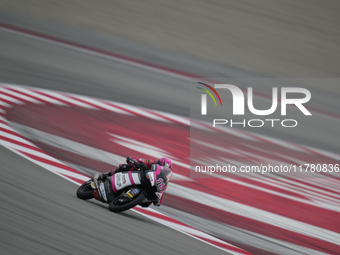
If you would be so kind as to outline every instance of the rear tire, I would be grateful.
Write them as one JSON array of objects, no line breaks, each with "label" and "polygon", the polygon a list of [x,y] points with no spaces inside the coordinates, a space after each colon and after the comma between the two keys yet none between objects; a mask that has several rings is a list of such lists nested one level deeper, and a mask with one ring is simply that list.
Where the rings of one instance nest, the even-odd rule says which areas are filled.
[{"label": "rear tire", "polygon": [[109,204],[109,210],[113,212],[121,212],[130,209],[139,204],[146,198],[146,196],[142,191],[138,196],[134,198],[134,199],[127,203],[122,205],[116,205],[115,203],[120,197],[120,196],[115,199],[111,202]]},{"label": "rear tire", "polygon": [[78,188],[77,193],[76,193],[78,198],[85,200],[89,199],[94,198],[93,194],[94,190],[92,189],[91,184],[92,180],[89,180],[83,184]]}]

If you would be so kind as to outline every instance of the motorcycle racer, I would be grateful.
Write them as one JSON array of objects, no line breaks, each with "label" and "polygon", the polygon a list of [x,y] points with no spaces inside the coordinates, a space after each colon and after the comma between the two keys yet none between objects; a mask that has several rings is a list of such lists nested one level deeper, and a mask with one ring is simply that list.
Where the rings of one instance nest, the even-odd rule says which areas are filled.
[{"label": "motorcycle racer", "polygon": [[[117,167],[117,169],[100,175],[100,179],[104,180],[109,177],[110,177],[116,173],[128,171],[138,171],[138,170],[142,171],[146,170],[157,169],[157,165],[166,168],[170,169],[170,173],[171,172],[173,164],[172,163],[168,158],[164,157],[160,158],[155,161],[151,159],[144,159],[138,158],[131,156],[130,156],[126,158],[126,164],[120,164],[118,169]],[[162,204],[164,193],[167,187],[167,182],[164,188],[159,194],[159,198],[157,202],[153,202],[155,206],[159,206]],[[146,207],[150,206],[151,202],[147,203],[140,204],[142,205],[140,206]],[[170,176],[169,181],[171,177],[172,176]],[[112,185],[114,185],[113,182]]]}]

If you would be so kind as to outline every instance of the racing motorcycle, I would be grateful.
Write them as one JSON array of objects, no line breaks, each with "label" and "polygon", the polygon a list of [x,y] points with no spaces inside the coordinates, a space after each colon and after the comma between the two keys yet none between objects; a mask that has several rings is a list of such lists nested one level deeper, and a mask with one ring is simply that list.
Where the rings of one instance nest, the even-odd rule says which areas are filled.
[{"label": "racing motorcycle", "polygon": [[109,204],[109,210],[113,212],[121,212],[132,208],[138,205],[144,206],[149,206],[150,202],[157,204],[166,188],[168,183],[172,176],[172,172],[169,168],[161,166],[157,164],[153,164],[150,170],[145,169],[145,167],[140,164],[133,170],[119,172],[115,171],[112,175],[104,179],[100,178],[100,174],[96,173],[93,178],[89,180],[80,186],[77,191],[77,197],[84,200],[95,198],[97,200]]}]

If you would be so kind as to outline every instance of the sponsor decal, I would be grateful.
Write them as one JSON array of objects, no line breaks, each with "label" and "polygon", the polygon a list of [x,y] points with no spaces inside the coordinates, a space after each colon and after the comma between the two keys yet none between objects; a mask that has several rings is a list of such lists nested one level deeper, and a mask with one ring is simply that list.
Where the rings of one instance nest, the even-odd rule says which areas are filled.
[{"label": "sponsor decal", "polygon": [[99,187],[99,189],[101,193],[104,200],[107,201],[107,198],[105,190],[104,185],[102,182]]},{"label": "sponsor decal", "polygon": [[136,188],[132,189],[131,188],[131,192],[134,196],[139,194],[140,192],[140,190]]},{"label": "sponsor decal", "polygon": [[154,174],[151,172],[149,172],[146,174],[148,179],[149,179],[151,186],[155,185],[154,184]]},{"label": "sponsor decal", "polygon": [[116,185],[119,187],[121,187],[122,183],[121,185],[121,173],[117,173],[119,174],[116,174]]},{"label": "sponsor decal", "polygon": [[140,190],[136,188],[132,188],[134,189],[130,189],[126,194],[127,194],[132,198],[139,194],[140,192]]}]

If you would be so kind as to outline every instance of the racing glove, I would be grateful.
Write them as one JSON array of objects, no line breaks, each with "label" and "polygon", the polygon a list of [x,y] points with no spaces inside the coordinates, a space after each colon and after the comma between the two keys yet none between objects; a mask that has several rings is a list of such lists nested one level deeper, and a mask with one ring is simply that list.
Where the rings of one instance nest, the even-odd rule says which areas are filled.
[{"label": "racing glove", "polygon": [[148,169],[147,165],[141,162],[140,162],[136,159],[130,156],[128,157],[127,157],[126,161],[127,163],[135,166],[136,168],[137,169],[146,170]]}]

